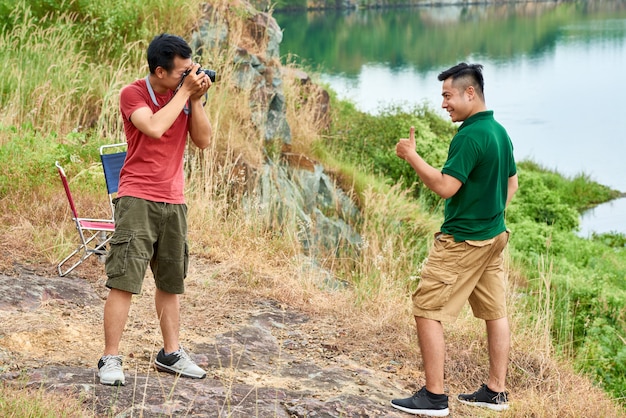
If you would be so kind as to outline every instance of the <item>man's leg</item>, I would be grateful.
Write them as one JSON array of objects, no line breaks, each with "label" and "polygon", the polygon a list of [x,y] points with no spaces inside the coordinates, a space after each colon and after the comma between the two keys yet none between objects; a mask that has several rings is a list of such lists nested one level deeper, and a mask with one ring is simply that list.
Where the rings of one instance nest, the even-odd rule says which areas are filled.
[{"label": "man's leg", "polygon": [[156,289],[155,298],[155,305],[157,314],[160,322],[160,326],[164,343],[164,349],[165,353],[171,353],[179,349],[179,338],[180,316],[179,296],[176,294],[168,293],[162,290]]},{"label": "man's leg", "polygon": [[158,370],[164,371],[177,374],[186,377],[201,379],[206,377],[206,372],[196,364],[180,345],[179,339],[180,319],[180,314],[179,295],[167,292],[157,289],[155,295],[155,304],[160,323],[164,344],[164,348],[159,351],[155,360],[155,364]]},{"label": "man's leg", "polygon": [[122,358],[119,354],[119,346],[121,338],[128,316],[132,297],[132,293],[112,288],[105,303],[104,312],[104,324],[105,346],[103,355],[98,362],[98,375],[102,384],[118,386],[125,384],[125,378],[122,367]]},{"label": "man's leg", "polygon": [[420,349],[423,361],[426,378],[426,389],[433,394],[444,394],[444,372],[445,350],[445,345],[443,329],[441,322],[416,316],[415,318],[419,342]]},{"label": "man's leg", "polygon": [[486,320],[486,324],[488,343],[488,347],[490,363],[489,372],[489,378],[487,384],[488,388],[496,392],[505,392],[505,383],[509,359],[510,343],[510,330],[507,316],[496,320]]},{"label": "man's leg", "polygon": [[121,338],[128,316],[132,297],[132,293],[116,289],[111,289],[104,306],[104,324],[105,342],[104,355],[118,355]]}]

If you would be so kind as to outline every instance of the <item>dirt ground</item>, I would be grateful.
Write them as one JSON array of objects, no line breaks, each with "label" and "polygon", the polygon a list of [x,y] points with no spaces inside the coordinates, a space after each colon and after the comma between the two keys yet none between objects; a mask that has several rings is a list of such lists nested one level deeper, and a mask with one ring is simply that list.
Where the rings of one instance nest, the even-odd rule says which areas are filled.
[{"label": "dirt ground", "polygon": [[[204,380],[180,378],[154,370],[153,361],[162,344],[153,302],[154,286],[150,276],[146,277],[142,294],[134,297],[120,350],[124,357],[126,385],[118,388],[99,384],[96,365],[103,348],[103,307],[107,294],[103,264],[92,258],[67,277],[60,278],[52,265],[0,263],[0,372],[0,384],[45,391],[80,402],[84,410],[78,417],[211,417],[262,418],[409,417],[389,406],[390,399],[408,396],[424,384],[414,330],[401,318],[392,325],[385,323],[370,326],[379,314],[347,311],[353,302],[349,293],[333,288],[300,289],[266,272],[253,272],[224,256],[224,262],[192,257],[185,295],[181,298],[181,342],[196,362],[208,372]],[[516,400],[508,412],[492,413],[455,402],[455,393],[478,385],[487,372],[486,348],[479,334],[470,340],[453,336],[468,333],[466,320],[448,330],[449,355],[446,371],[448,380],[466,385],[448,387],[450,416],[470,418],[485,417],[624,417],[598,388],[592,388],[584,378],[556,365],[539,350],[520,350],[514,338],[509,380]]]},{"label": "dirt ground", "polygon": [[35,268],[16,266],[0,275],[0,378],[9,383],[41,387],[80,398],[89,416],[314,417],[396,417],[407,416],[388,406],[390,398],[408,396],[410,390],[416,390],[414,379],[401,362],[389,356],[376,340],[352,338],[350,328],[341,318],[303,312],[247,290],[239,272],[198,259],[192,261],[186,292],[181,301],[181,341],[196,362],[208,372],[204,380],[177,379],[172,375],[156,372],[151,365],[162,344],[153,305],[154,286],[150,277],[145,280],[143,293],[135,297],[121,346],[126,376],[126,386],[117,388],[99,385],[96,364],[103,348],[102,317],[103,306],[107,293],[102,265],[93,258],[67,277],[61,278],[49,267]]}]

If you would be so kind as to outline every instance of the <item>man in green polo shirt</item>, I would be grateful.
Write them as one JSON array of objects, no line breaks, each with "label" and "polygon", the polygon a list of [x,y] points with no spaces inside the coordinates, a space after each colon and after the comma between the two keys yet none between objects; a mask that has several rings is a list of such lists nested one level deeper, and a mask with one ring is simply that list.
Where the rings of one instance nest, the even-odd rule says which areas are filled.
[{"label": "man in green polo shirt", "polygon": [[462,122],[450,145],[447,160],[441,171],[426,163],[417,152],[413,126],[407,139],[401,139],[396,146],[396,155],[407,161],[419,176],[424,185],[445,199],[444,221],[435,239],[422,271],[419,285],[413,296],[413,310],[425,372],[426,385],[409,398],[391,400],[393,407],[409,413],[430,416],[445,416],[449,415],[448,398],[444,393],[444,370],[445,346],[442,322],[455,321],[466,301],[470,303],[474,316],[485,320],[490,360],[489,375],[486,382],[475,393],[458,395],[459,402],[499,410],[508,409],[508,396],[505,385],[510,345],[510,332],[506,309],[506,297],[505,272],[502,253],[508,242],[509,234],[504,223],[504,210],[518,188],[518,181],[512,143],[506,131],[493,117],[493,111],[486,110],[482,65],[461,63],[441,73],[438,78],[442,82],[443,107],[449,114],[453,122]]}]

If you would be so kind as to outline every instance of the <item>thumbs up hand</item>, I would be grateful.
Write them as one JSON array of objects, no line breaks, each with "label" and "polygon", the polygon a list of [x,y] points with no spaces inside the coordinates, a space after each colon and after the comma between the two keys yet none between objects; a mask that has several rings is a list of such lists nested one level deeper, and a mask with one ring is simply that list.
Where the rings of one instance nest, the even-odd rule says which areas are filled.
[{"label": "thumbs up hand", "polygon": [[416,143],[414,134],[415,130],[414,126],[411,126],[408,139],[404,138],[400,139],[396,145],[396,155],[402,159],[407,160],[409,156],[416,153]]}]

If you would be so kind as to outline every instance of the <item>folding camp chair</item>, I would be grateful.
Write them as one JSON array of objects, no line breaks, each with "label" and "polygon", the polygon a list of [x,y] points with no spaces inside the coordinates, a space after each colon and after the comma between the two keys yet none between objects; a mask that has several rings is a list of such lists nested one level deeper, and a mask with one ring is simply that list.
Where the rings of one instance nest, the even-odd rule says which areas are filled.
[{"label": "folding camp chair", "polygon": [[118,191],[120,171],[125,160],[127,143],[119,143],[100,146],[100,156],[104,173],[107,188],[107,192],[109,196],[109,202],[111,209],[112,218],[113,220],[114,210],[113,200]]},{"label": "folding camp chair", "polygon": [[[101,219],[83,218],[79,217],[64,169],[57,160],[55,164],[57,168],[66,193],[73,219],[80,238],[80,245],[57,265],[59,276],[65,276],[89,257],[95,254],[101,256],[106,255],[106,247],[114,230],[114,222],[110,219]],[[65,268],[65,264],[74,262],[69,268]]]}]

